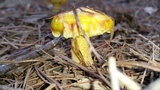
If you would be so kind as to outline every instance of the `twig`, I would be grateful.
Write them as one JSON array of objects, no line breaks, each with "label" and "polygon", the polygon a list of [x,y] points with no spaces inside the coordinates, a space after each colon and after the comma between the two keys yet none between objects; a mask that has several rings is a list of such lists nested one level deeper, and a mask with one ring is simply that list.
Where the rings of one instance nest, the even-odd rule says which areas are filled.
[{"label": "twig", "polygon": [[90,47],[90,49],[95,55],[101,64],[103,62],[102,59],[103,61],[102,56],[100,56],[97,52],[89,39],[86,34],[83,28],[82,27],[79,19],[78,16],[76,9],[73,9],[73,12],[75,16],[75,18],[77,22],[78,26],[83,34],[86,40]]},{"label": "twig", "polygon": [[65,56],[60,55],[60,59],[61,57],[62,59],[67,61],[68,62],[72,64],[70,65],[77,67],[81,69],[87,73],[92,77],[93,77],[97,78],[103,82],[108,86],[110,87],[111,86],[108,80],[103,78],[99,75],[94,72],[93,72],[85,67],[75,62],[71,59]]},{"label": "twig", "polygon": [[27,83],[28,83],[28,79],[30,75],[31,69],[33,68],[29,68],[27,71],[27,73],[24,80],[22,89],[26,89]]},{"label": "twig", "polygon": [[52,90],[56,85],[55,84],[51,84],[44,90]]},{"label": "twig", "polygon": [[[105,78],[102,77],[94,72],[93,72],[85,67],[75,62],[71,59],[67,57],[62,55],[58,55],[60,59],[61,57],[63,60],[59,60],[60,62],[64,62],[64,60],[67,61],[68,63],[68,65],[75,66],[81,69],[87,73],[92,77],[95,77],[99,79],[107,85],[110,86],[110,85],[109,81]],[[42,50],[45,54],[54,59],[56,59],[56,57],[54,57],[49,54],[43,50]]]},{"label": "twig", "polygon": [[[51,84],[55,83],[59,89],[59,90],[63,90],[61,86],[58,82],[53,79],[49,77],[44,73],[36,67],[34,65],[35,70],[40,74],[42,75],[41,78],[42,78],[45,77],[48,81],[47,80],[47,84],[49,80],[50,85]],[[42,77],[42,76],[43,76],[44,77]],[[43,78],[43,80],[44,80],[44,79]],[[46,80],[45,79],[45,81],[46,81]],[[50,82],[51,82],[51,83],[50,84]]]},{"label": "twig", "polygon": [[117,73],[116,61],[114,57],[109,57],[109,63],[108,61],[109,67],[109,71],[111,79],[112,89],[113,90],[120,90],[119,87],[118,77],[116,71]]},{"label": "twig", "polygon": [[38,62],[40,60],[34,59],[30,59],[28,60],[16,61],[0,61],[0,64],[13,64],[26,63],[34,62]]},{"label": "twig", "polygon": [[18,47],[16,46],[11,42],[4,37],[2,38],[7,41],[10,45],[16,49],[18,49]]},{"label": "twig", "polygon": [[143,60],[145,61],[149,61],[149,59],[145,57],[143,57],[147,55],[141,54],[133,49],[131,48],[129,48],[130,52],[139,57]]},{"label": "twig", "polygon": [[41,38],[42,34],[41,30],[42,26],[46,23],[44,21],[40,24],[38,24],[38,35],[39,41]]},{"label": "twig", "polygon": [[1,49],[0,51],[0,55],[5,54],[3,53],[7,51],[10,50],[11,46],[7,45],[7,46]]},{"label": "twig", "polygon": [[137,83],[132,80],[131,78],[126,75],[122,74],[121,72],[117,70],[116,75],[117,73],[118,78],[128,89],[129,90],[141,90],[141,86]]},{"label": "twig", "polygon": [[158,46],[148,39],[140,34],[137,35],[139,36],[147,41],[149,42],[147,43],[149,43],[155,47],[156,49],[160,50],[160,47]]},{"label": "twig", "polygon": [[[143,75],[140,83],[143,84],[144,80],[145,77],[148,69],[145,69],[144,73],[143,71]],[[153,51],[152,56],[148,62],[149,64],[152,59],[152,63],[154,60],[154,51],[155,53],[154,49],[154,45],[152,49]]]},{"label": "twig", "polygon": [[152,65],[147,63],[141,62],[134,62],[136,61],[131,62],[121,61],[117,61],[117,65],[121,66],[125,66],[123,67],[128,66],[136,66],[145,68],[158,72],[160,72],[160,68],[157,66]]},{"label": "twig", "polygon": [[16,32],[12,30],[10,29],[19,28],[25,28],[31,30],[37,30],[37,28],[29,26],[21,25],[17,26],[9,26],[1,27],[0,29],[1,31],[10,32]]},{"label": "twig", "polygon": [[[42,50],[48,51],[54,48],[57,44],[57,42],[58,44],[61,38],[60,36],[59,38],[55,38],[55,39],[49,42],[43,46],[38,49],[34,51],[32,51],[29,53],[20,57],[18,57],[12,60],[16,61],[29,60],[31,59],[32,61],[32,59],[37,57],[43,54]],[[13,64],[0,64],[0,75],[2,75],[6,73],[7,73],[7,70],[8,72],[11,68],[12,70],[15,65]]]},{"label": "twig", "polygon": [[48,84],[53,84],[47,80],[43,77],[39,71],[39,69],[38,68],[34,66],[35,70],[36,70],[37,74],[44,82]]}]

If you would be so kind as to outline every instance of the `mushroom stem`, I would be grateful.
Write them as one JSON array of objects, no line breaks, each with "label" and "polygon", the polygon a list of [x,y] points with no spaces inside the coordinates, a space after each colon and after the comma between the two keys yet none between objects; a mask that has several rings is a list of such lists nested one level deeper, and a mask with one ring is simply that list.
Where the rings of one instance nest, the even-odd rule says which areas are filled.
[{"label": "mushroom stem", "polygon": [[85,38],[83,37],[85,36],[80,35],[82,36],[78,36],[72,39],[71,44],[72,42],[71,47],[71,49],[72,59],[76,62],[81,64],[85,66],[89,66],[93,64],[93,60],[91,54],[88,44]]}]

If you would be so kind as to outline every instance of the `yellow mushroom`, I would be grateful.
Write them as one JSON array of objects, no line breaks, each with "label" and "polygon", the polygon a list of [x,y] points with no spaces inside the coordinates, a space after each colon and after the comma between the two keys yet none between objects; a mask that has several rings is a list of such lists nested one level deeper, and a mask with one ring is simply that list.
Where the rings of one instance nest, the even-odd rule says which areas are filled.
[{"label": "yellow mushroom", "polygon": [[47,5],[48,4],[51,4],[53,7],[53,12],[59,12],[62,7],[66,4],[67,0],[46,0]]},{"label": "yellow mushroom", "polygon": [[[89,66],[93,64],[93,60],[92,59],[91,54],[88,43],[87,42],[85,39],[83,34],[77,24],[77,22],[74,15],[73,10],[70,11],[62,13],[59,14],[54,16],[51,23],[51,27],[52,33],[55,37],[60,37],[58,36],[62,35],[66,38],[73,38],[71,42],[72,42],[71,47],[72,59],[76,62],[81,64],[85,66]],[[80,21],[80,23],[85,32],[87,36],[87,37],[98,36],[96,35],[101,35],[106,32],[108,33],[112,33],[113,32],[114,24],[114,20],[109,16],[99,11],[96,11],[92,9],[83,7],[81,7],[76,9],[77,14]]]}]

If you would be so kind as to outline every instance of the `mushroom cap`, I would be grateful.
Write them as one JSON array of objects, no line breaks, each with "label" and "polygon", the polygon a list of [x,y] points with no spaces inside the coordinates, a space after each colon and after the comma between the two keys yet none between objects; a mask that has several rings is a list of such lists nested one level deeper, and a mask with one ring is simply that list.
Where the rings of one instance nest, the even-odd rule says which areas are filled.
[{"label": "mushroom cap", "polygon": [[[106,32],[109,33],[111,33],[113,31],[114,25],[114,20],[109,16],[99,11],[96,11],[90,8],[81,7],[76,9],[78,17],[80,21],[82,27],[88,37],[90,37],[100,35]],[[56,37],[60,37],[58,36],[62,35],[66,38],[73,38],[78,36],[83,35],[77,24],[73,10],[70,11],[62,13],[59,14],[54,16],[51,22],[51,26],[52,34]]]}]

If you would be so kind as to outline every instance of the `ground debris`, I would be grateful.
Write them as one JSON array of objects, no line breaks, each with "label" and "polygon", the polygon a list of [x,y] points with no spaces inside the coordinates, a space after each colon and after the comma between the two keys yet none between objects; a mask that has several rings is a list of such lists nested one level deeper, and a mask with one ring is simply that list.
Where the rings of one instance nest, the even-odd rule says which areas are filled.
[{"label": "ground debris", "polygon": [[[136,82],[141,88],[145,88],[145,90],[150,90],[154,87],[160,88],[156,85],[159,81],[160,63],[160,45],[159,47],[160,39],[160,33],[159,29],[160,19],[159,0],[147,0],[143,1],[137,0],[98,0],[67,0],[59,10],[54,12],[52,8],[49,8],[44,0],[26,0],[20,0],[20,2],[15,2],[11,0],[6,0],[5,2],[2,0],[0,6],[0,60],[0,88],[4,88],[2,89],[5,90],[5,88],[21,90],[30,90],[28,89],[37,90],[82,90],[86,89],[101,90],[111,90],[112,84],[110,81],[109,67],[108,62],[108,57],[113,56],[116,60],[116,67],[119,72],[117,73],[123,72],[123,74]],[[99,62],[96,56],[92,54],[92,57],[95,63],[95,64],[90,67],[85,67],[76,63],[71,60],[70,45],[70,39],[67,40],[62,37],[56,38],[51,35],[50,24],[52,16],[58,13],[75,8],[80,6],[84,6],[99,10],[112,16],[115,20],[115,27],[113,39],[109,41],[109,36],[106,34],[100,36],[92,37],[91,42],[97,53],[103,57],[104,63],[99,63]],[[125,85],[120,85],[121,90],[127,90]],[[102,89],[94,89],[95,85]],[[88,87],[84,87],[84,84],[90,85]],[[150,10],[145,8],[150,7]]]}]

